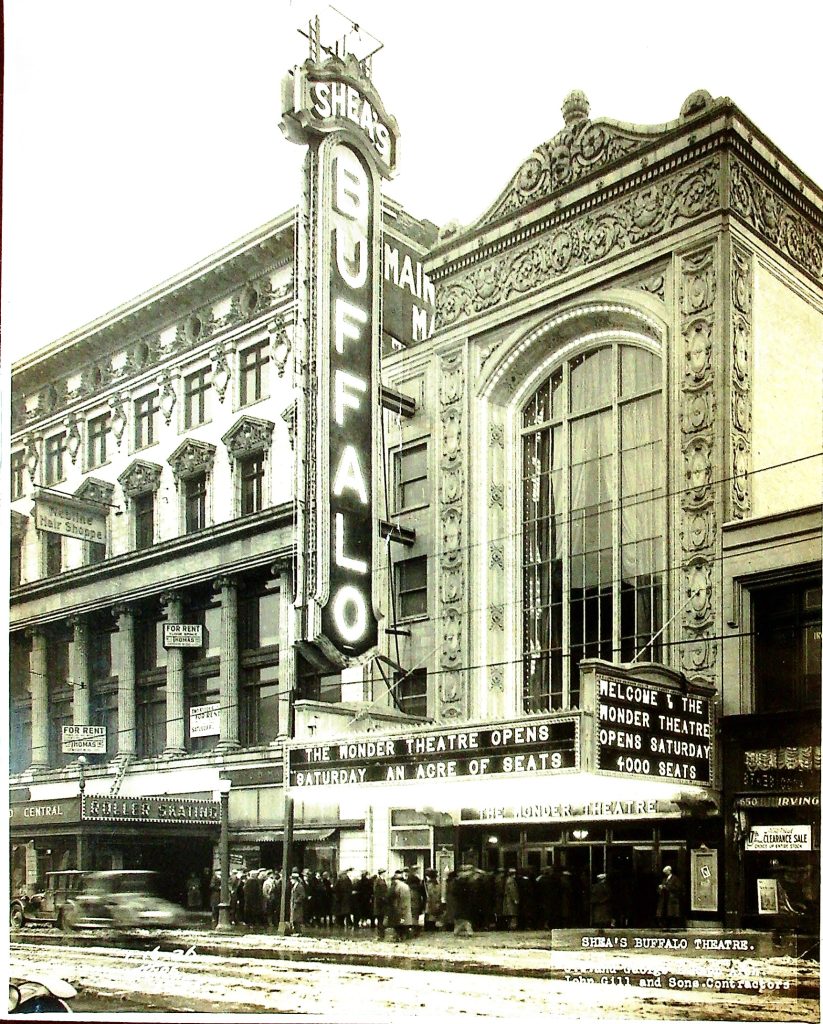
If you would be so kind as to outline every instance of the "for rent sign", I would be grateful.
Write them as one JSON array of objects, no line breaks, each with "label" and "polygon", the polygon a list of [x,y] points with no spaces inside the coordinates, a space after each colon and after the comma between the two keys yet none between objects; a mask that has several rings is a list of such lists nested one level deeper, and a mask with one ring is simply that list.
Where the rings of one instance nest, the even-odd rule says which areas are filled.
[{"label": "for rent sign", "polygon": [[62,753],[77,753],[106,754],[106,727],[90,725],[63,725],[62,730]]}]

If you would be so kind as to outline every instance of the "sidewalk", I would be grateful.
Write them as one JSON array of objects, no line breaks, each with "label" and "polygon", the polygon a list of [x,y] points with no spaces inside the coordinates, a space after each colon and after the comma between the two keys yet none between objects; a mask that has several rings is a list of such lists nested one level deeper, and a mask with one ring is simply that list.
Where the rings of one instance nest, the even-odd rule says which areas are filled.
[{"label": "sidewalk", "polygon": [[770,949],[771,936],[760,932],[688,931],[624,931],[482,932],[458,937],[449,932],[425,932],[398,942],[389,929],[383,941],[369,928],[346,933],[307,928],[303,934],[285,935],[237,930],[226,934],[211,930],[147,931],[112,934],[91,933],[17,935],[13,941],[94,947],[108,944],[178,956],[190,949],[199,955],[269,960],[308,961],[412,970],[427,970],[627,985],[654,988],[703,988],[755,994],[767,991],[807,999],[817,998],[819,991],[819,965],[814,959],[796,956],[793,941],[782,950]]}]

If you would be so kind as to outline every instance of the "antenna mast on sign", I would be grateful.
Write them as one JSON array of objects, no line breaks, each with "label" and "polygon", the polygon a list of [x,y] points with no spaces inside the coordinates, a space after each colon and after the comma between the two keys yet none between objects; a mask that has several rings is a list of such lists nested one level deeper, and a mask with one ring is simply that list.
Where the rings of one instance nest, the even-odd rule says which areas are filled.
[{"label": "antenna mast on sign", "polygon": [[320,35],[320,20],[318,15],[309,22],[308,31],[301,29],[297,31],[309,41],[309,58],[313,61],[318,61],[321,52],[327,56],[334,56],[342,58],[350,54],[356,58],[365,74],[371,78],[372,57],[385,45],[373,35],[362,28],[359,22],[353,20],[332,5],[328,5],[332,27],[330,43],[322,43]]}]

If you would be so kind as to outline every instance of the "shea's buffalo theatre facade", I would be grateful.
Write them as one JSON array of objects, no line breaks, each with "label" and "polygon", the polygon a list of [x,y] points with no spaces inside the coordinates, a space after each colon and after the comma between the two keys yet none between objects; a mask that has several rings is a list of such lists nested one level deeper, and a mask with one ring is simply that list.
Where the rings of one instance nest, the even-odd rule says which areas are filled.
[{"label": "shea's buffalo theatre facade", "polygon": [[[165,835],[176,836],[183,871],[209,872],[219,829],[218,792],[227,782],[231,864],[279,866],[292,808],[295,863],[329,870],[460,866],[567,871],[581,894],[602,871],[625,896],[625,922],[652,923],[661,868],[669,864],[683,881],[685,917],[730,925],[811,927],[816,920],[819,858],[821,295],[821,191],[729,101],[696,91],[669,123],[647,127],[592,116],[582,93],[567,96],[556,130],[529,155],[512,154],[513,178],[473,225],[440,228],[410,216],[385,195],[397,164],[399,128],[377,93],[367,65],[351,56],[322,59],[313,30],[311,57],[283,81],[282,130],[307,154],[292,211],[187,273],[18,364],[13,370],[11,656],[13,857],[24,885],[50,866],[150,864]],[[454,153],[449,182],[472,173]]]}]

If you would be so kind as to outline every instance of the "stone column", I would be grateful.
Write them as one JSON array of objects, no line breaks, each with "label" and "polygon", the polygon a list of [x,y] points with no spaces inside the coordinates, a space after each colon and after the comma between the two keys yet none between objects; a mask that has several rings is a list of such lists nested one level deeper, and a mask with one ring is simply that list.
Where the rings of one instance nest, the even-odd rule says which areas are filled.
[{"label": "stone column", "polygon": [[237,596],[237,580],[231,577],[222,577],[215,580],[214,587],[221,595],[221,641],[220,664],[220,737],[217,749],[222,750],[234,749],[239,746],[239,672]]},{"label": "stone column", "polygon": [[117,756],[134,755],[136,747],[136,691],[134,645],[134,610],[124,605],[118,605],[112,610],[117,622],[118,630],[117,641],[115,645],[116,669],[118,680],[118,723]]},{"label": "stone column", "polygon": [[279,605],[280,615],[278,644],[279,648],[279,669],[278,676],[279,698],[279,713],[278,736],[289,739],[292,734],[292,708],[296,686],[296,659],[293,642],[292,628],[293,600],[290,569],[275,565],[273,573],[280,576],[280,598]]},{"label": "stone column", "polygon": [[49,728],[46,636],[42,630],[36,628],[31,630],[30,676],[31,710],[32,719],[31,728],[31,770],[37,770],[49,768]]},{"label": "stone column", "polygon": [[72,684],[72,719],[74,725],[88,725],[90,710],[90,685],[88,665],[88,622],[84,617],[76,615],[69,618],[69,624],[72,628],[73,635],[69,656],[69,671]]},{"label": "stone column", "polygon": [[[185,753],[184,706],[184,670],[183,649],[172,647],[167,651],[166,700],[166,747],[163,754],[169,756]],[[176,592],[161,594],[161,604],[165,607],[167,623],[180,623],[182,619],[182,599]]]}]

